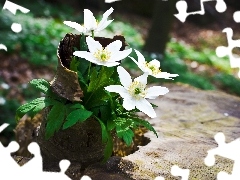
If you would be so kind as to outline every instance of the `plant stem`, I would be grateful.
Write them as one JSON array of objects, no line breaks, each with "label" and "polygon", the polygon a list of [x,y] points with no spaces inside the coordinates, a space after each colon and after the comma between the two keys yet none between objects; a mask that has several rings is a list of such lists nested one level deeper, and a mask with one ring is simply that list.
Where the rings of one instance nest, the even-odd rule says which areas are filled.
[{"label": "plant stem", "polygon": [[89,63],[88,74],[88,78],[90,78],[90,74],[91,66],[91,62]]}]

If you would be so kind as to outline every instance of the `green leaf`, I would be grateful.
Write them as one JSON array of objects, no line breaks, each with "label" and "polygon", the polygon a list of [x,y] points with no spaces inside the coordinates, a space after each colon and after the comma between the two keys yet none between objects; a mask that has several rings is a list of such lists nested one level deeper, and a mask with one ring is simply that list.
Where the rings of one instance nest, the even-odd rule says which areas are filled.
[{"label": "green leaf", "polygon": [[105,125],[100,119],[95,116],[95,117],[99,122],[101,126],[102,132],[102,142],[105,143],[107,142],[108,138],[108,132]]},{"label": "green leaf", "polygon": [[123,129],[122,130],[120,126],[116,127],[117,137],[118,135],[118,137],[123,139],[127,146],[130,146],[132,142],[132,138],[134,137],[134,134],[132,130],[128,128]]},{"label": "green leaf", "polygon": [[74,56],[73,56],[70,63],[70,70],[77,72],[78,66],[80,62],[79,62],[78,58],[77,58]]},{"label": "green leaf", "polygon": [[32,118],[40,111],[46,107],[53,105],[59,102],[53,99],[51,99],[46,97],[44,101],[39,103],[39,104],[34,107],[36,108],[34,108],[27,113],[30,115],[31,119]]},{"label": "green leaf", "polygon": [[[77,68],[78,72],[78,77],[80,82],[83,83],[87,88],[87,83],[89,79],[87,71],[89,68],[91,64],[92,63],[83,58],[79,58],[79,64]],[[80,51],[87,51],[88,49],[87,43],[86,42],[86,38],[84,34],[81,35],[80,44]]]},{"label": "green leaf", "polygon": [[112,119],[108,119],[107,124],[107,130],[110,131],[114,129],[116,125],[115,124],[113,120]]},{"label": "green leaf", "polygon": [[111,119],[111,114],[112,110],[110,106],[109,105],[108,103],[107,105],[101,106],[100,105],[101,119],[105,121],[103,122],[107,122],[108,119]]},{"label": "green leaf", "polygon": [[22,105],[16,110],[16,114],[15,118],[17,121],[21,119],[22,117],[33,109],[37,106],[45,103],[45,99],[47,98],[44,97],[40,97],[42,98],[38,98],[28,103]]},{"label": "green leaf", "polygon": [[157,108],[158,106],[152,103],[149,104],[151,104],[153,108]]},{"label": "green leaf", "polygon": [[85,98],[86,99],[85,103],[85,107],[89,108],[89,109],[95,106],[99,106],[100,101],[107,99],[108,99],[109,96],[107,92],[105,92],[104,87],[109,85],[113,83],[114,82],[111,78],[111,76],[113,73],[114,68],[104,68],[104,66],[102,66],[99,74],[98,74],[96,69],[97,67],[92,68],[91,74],[90,81]]},{"label": "green leaf", "polygon": [[54,135],[54,133],[58,131],[61,127],[63,123],[65,116],[65,105],[61,103],[56,103],[51,109],[48,115],[47,120],[46,130],[45,134],[45,138],[48,139]]},{"label": "green leaf", "polygon": [[107,103],[104,101],[106,100],[110,97],[109,96],[106,91],[102,89],[99,89],[97,90],[93,93],[87,93],[85,97],[87,100],[88,98],[88,101],[86,105],[84,106],[88,109],[94,108],[95,107],[100,106]]},{"label": "green leaf", "polygon": [[50,88],[50,86],[49,82],[43,79],[34,79],[30,81],[30,84],[34,87],[40,91],[45,94],[47,94],[47,93]]},{"label": "green leaf", "polygon": [[76,103],[72,105],[69,107],[72,109],[84,109],[83,105],[78,103]]},{"label": "green leaf", "polygon": [[96,68],[92,68],[91,74],[90,77],[90,81],[89,86],[87,91],[90,92],[91,92],[96,88],[98,88],[94,85],[97,85],[98,81],[100,81],[98,78],[98,76]]},{"label": "green leaf", "polygon": [[111,77],[114,71],[114,70],[115,69],[110,67],[106,68],[105,69],[103,65],[98,75],[96,69],[97,68],[94,68],[90,78],[90,84],[89,82],[88,92],[92,92],[95,91],[95,90],[111,84],[114,81],[110,79],[112,78]]},{"label": "green leaf", "polygon": [[136,124],[141,125],[145,127],[151,131],[155,133],[154,134],[158,137],[157,133],[150,123],[148,121],[138,118],[134,118],[132,119]]},{"label": "green leaf", "polygon": [[104,156],[103,163],[105,163],[109,158],[112,154],[113,148],[113,141],[112,137],[110,133],[108,133],[108,140],[104,150]]},{"label": "green leaf", "polygon": [[63,129],[66,129],[72,126],[78,122],[78,121],[82,122],[89,118],[92,114],[93,113],[84,109],[78,109],[73,111],[67,116],[66,120],[67,120],[63,125]]}]

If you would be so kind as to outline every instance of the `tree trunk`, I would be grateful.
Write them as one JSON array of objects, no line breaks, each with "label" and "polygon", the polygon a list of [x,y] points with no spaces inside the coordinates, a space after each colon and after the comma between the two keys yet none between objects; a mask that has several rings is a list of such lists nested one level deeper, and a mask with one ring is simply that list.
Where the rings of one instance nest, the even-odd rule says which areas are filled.
[{"label": "tree trunk", "polygon": [[151,27],[149,30],[148,35],[144,48],[145,51],[163,54],[165,50],[166,44],[168,42],[169,38],[169,33],[171,29],[172,22],[173,22],[176,0],[163,1],[161,0],[156,0],[155,7],[153,14],[153,18]]}]

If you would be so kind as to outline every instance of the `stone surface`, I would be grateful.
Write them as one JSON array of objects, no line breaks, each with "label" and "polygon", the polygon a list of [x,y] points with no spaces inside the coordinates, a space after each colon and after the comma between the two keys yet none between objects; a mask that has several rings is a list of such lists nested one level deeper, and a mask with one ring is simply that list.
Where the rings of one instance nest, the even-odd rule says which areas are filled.
[{"label": "stone surface", "polygon": [[207,151],[218,146],[214,139],[214,135],[219,132],[223,132],[226,137],[226,143],[240,137],[240,98],[216,91],[203,91],[184,85],[178,85],[170,84],[166,85],[170,91],[168,94],[151,102],[159,106],[156,110],[158,117],[154,119],[149,120],[153,125],[159,136],[158,139],[152,132],[148,132],[144,135],[150,139],[150,143],[145,146],[140,147],[138,151],[125,157],[123,157],[119,165],[124,172],[128,174],[131,178],[141,180],[146,179],[153,179],[158,176],[163,176],[167,180],[182,179],[179,177],[175,177],[171,175],[171,166],[176,165],[183,169],[190,169],[190,175],[189,179],[216,179],[217,172],[222,171],[231,172],[233,163],[231,160],[225,159],[219,156],[214,166],[209,167],[204,164],[204,159],[207,155]]},{"label": "stone surface", "polygon": [[223,132],[226,137],[226,142],[230,142],[240,137],[240,98],[217,91],[205,91],[196,89],[187,85],[175,84],[167,84],[163,86],[169,87],[170,93],[151,101],[159,107],[155,109],[158,117],[148,121],[153,125],[159,136],[158,139],[152,132],[148,132],[143,135],[151,140],[146,146],[140,146],[138,151],[122,158],[115,157],[111,157],[105,165],[98,163],[89,166],[84,171],[77,165],[72,164],[67,173],[71,177],[75,180],[79,179],[81,175],[85,174],[90,176],[93,180],[118,179],[153,180],[158,176],[162,176],[167,180],[176,180],[182,178],[172,176],[170,170],[173,165],[177,165],[183,169],[190,169],[190,175],[189,179],[194,180],[194,179],[215,180],[218,172],[223,171],[230,173],[232,171],[233,161],[217,156],[215,165],[211,167],[204,165],[204,159],[207,155],[207,151],[218,146],[214,139],[214,135],[219,132]]}]

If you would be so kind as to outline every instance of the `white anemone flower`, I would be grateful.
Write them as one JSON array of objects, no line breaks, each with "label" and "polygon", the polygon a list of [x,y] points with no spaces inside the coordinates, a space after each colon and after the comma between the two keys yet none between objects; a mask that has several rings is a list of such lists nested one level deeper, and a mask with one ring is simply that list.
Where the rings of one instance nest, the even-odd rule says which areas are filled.
[{"label": "white anemone flower", "polygon": [[120,49],[122,46],[122,42],[119,40],[117,40],[111,43],[104,48],[99,42],[94,40],[92,37],[89,36],[85,38],[90,52],[84,51],[76,51],[72,54],[75,56],[79,56],[78,57],[84,58],[89,61],[98,65],[101,65],[109,67],[115,66],[121,64],[118,62],[115,61],[119,61],[125,58],[130,54],[132,50],[131,48],[126,50],[120,51]]},{"label": "white anemone flower", "polygon": [[106,28],[113,20],[107,20],[108,16],[113,12],[113,8],[108,9],[103,15],[102,21],[98,22],[93,15],[93,13],[88,9],[84,9],[84,25],[81,25],[75,22],[69,21],[64,21],[63,23],[68,26],[75,29],[81,33],[98,32]]},{"label": "white anemone flower", "polygon": [[105,90],[112,92],[119,93],[120,95],[123,99],[123,107],[127,110],[131,110],[135,108],[135,107],[152,118],[156,118],[156,114],[152,106],[146,99],[146,98],[150,99],[154,99],[160,95],[164,95],[170,91],[165,87],[158,86],[154,86],[149,88],[146,88],[148,75],[145,73],[142,75],[136,78],[132,81],[130,74],[122,67],[120,65],[117,69],[122,86],[120,85],[112,85],[105,87]]},{"label": "white anemone flower", "polygon": [[157,78],[172,79],[174,79],[171,77],[176,77],[179,75],[177,74],[172,74],[165,72],[161,72],[160,66],[160,62],[159,61],[155,59],[149,62],[146,62],[144,57],[139,51],[135,50],[136,53],[138,57],[138,61],[137,61],[132,57],[130,57],[138,66],[144,73],[148,73],[148,74]]}]

